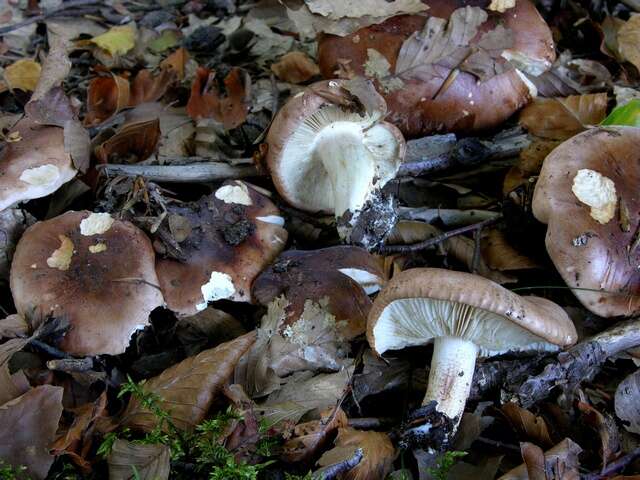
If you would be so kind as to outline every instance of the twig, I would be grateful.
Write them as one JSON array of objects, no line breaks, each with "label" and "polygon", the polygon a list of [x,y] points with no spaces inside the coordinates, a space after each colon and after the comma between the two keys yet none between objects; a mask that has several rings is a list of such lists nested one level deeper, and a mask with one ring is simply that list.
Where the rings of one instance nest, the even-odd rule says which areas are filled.
[{"label": "twig", "polygon": [[367,430],[379,429],[387,427],[396,423],[396,419],[388,417],[365,417],[363,418],[350,418],[348,422],[349,426],[356,429]]},{"label": "twig", "polygon": [[558,354],[557,361],[547,365],[540,374],[528,377],[521,385],[506,385],[507,390],[511,391],[523,407],[527,408],[548,397],[555,386],[561,385],[564,392],[570,395],[581,382],[592,380],[600,370],[603,363],[610,357],[626,350],[640,345],[640,319],[634,319],[619,324],[596,335],[589,339],[578,344],[566,351]]},{"label": "twig", "polygon": [[194,182],[208,182],[233,178],[241,178],[255,176],[259,175],[257,169],[253,165],[239,166],[235,166],[219,162],[211,162],[186,165],[98,165],[97,168],[108,174],[115,175],[121,175],[131,177],[141,176],[152,181],[161,182],[189,183]]},{"label": "twig", "polygon": [[435,237],[416,243],[408,245],[390,245],[381,247],[381,253],[385,254],[396,253],[409,253],[422,250],[438,244],[448,239],[465,233],[474,232],[487,226],[495,224],[502,219],[501,215],[496,217],[484,220],[481,222],[451,230]]},{"label": "twig", "polygon": [[340,475],[349,471],[359,464],[363,457],[363,450],[359,447],[351,457],[333,465],[330,465],[319,470],[313,474],[313,480],[332,480],[336,478]]},{"label": "twig", "polygon": [[85,372],[93,369],[94,364],[93,359],[89,357],[83,358],[65,358],[50,360],[46,362],[46,367],[51,370],[66,372]]},{"label": "twig", "polygon": [[21,28],[25,26],[45,20],[50,17],[64,14],[68,9],[90,5],[94,5],[102,3],[101,0],[69,0],[69,1],[62,3],[60,7],[46,11],[39,15],[33,16],[15,24],[0,28],[0,36]]},{"label": "twig", "polygon": [[32,339],[28,344],[37,350],[50,356],[56,359],[67,359],[72,357],[68,354],[46,343],[36,339]]},{"label": "twig", "polygon": [[610,463],[598,473],[589,474],[582,477],[582,480],[604,480],[621,471],[638,458],[640,458],[640,448],[636,448],[636,449],[614,461]]}]

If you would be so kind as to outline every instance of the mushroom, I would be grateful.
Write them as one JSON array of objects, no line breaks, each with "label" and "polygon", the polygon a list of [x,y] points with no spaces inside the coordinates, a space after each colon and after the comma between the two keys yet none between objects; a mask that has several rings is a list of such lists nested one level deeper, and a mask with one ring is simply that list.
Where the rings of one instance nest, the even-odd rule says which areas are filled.
[{"label": "mushroom", "polygon": [[[378,90],[386,99],[389,112],[386,119],[399,127],[406,136],[414,137],[443,131],[468,132],[491,128],[501,123],[526,104],[535,93],[535,88],[524,74],[540,75],[552,65],[555,55],[551,31],[530,0],[517,0],[515,7],[500,14],[481,10],[489,5],[489,0],[422,0],[429,8],[426,15],[404,15],[392,17],[380,24],[368,26],[344,37],[322,33],[318,45],[318,61],[323,77],[363,75],[376,79]],[[464,36],[471,28],[478,32],[467,40]],[[449,31],[445,31],[444,23],[441,19],[449,19]]]},{"label": "mushroom", "polygon": [[377,292],[385,282],[385,277],[380,260],[361,248],[350,246],[337,246],[311,251],[288,251],[281,254],[276,261],[258,276],[252,286],[252,296],[261,305],[267,305],[280,295],[284,295],[289,303],[286,309],[288,321],[284,325],[292,325],[302,315],[307,300],[319,302],[326,298],[326,308],[335,318],[343,337],[350,339],[364,333],[367,313],[372,305],[368,295]]},{"label": "mushroom", "polygon": [[170,231],[164,235],[172,240],[163,249],[171,249],[174,253],[173,258],[158,259],[157,270],[162,290],[169,308],[180,315],[192,315],[205,309],[210,301],[226,299],[239,302],[250,301],[251,284],[255,278],[284,248],[288,235],[283,227],[284,219],[274,204],[254,186],[242,181],[227,181],[213,193],[193,203],[168,206],[168,223]]},{"label": "mushroom", "polygon": [[395,126],[381,120],[386,110],[385,102],[369,82],[325,81],[316,83],[291,98],[277,114],[267,136],[268,150],[267,163],[277,190],[286,201],[297,208],[311,212],[321,212],[336,215],[339,236],[352,243],[359,243],[368,248],[377,246],[393,226],[396,217],[391,198],[383,194],[382,187],[394,178],[405,153],[405,143],[401,133]]},{"label": "mushroom", "polygon": [[40,222],[28,228],[18,243],[11,267],[10,280],[11,291],[18,313],[31,321],[34,328],[50,315],[66,317],[72,327],[61,342],[60,347],[67,352],[78,355],[120,354],[126,349],[133,333],[147,325],[150,312],[164,303],[159,287],[154,265],[155,255],[151,243],[144,233],[131,223],[114,219],[107,213],[94,213],[86,211],[71,211],[52,219]]},{"label": "mushroom", "polygon": [[460,420],[470,391],[477,355],[490,356],[512,351],[533,350],[552,350],[575,343],[577,335],[574,325],[561,307],[546,299],[535,297],[521,297],[482,277],[467,273],[430,268],[407,270],[394,277],[376,298],[368,317],[367,336],[370,345],[378,354],[411,346],[423,345],[433,340],[434,346],[427,391],[422,404],[426,405],[435,400],[435,409],[453,421],[454,430]]},{"label": "mushroom", "polygon": [[65,151],[64,138],[64,132],[62,128],[51,126],[40,126],[28,118],[24,118],[17,123],[6,136],[8,140],[4,149],[0,151],[0,211],[17,203],[47,196],[75,177],[77,171],[74,167],[70,154]]},{"label": "mushroom", "polygon": [[639,247],[640,199],[638,188],[640,181],[640,154],[637,147],[640,141],[640,129],[632,127],[607,127],[588,130],[566,141],[557,147],[546,157],[535,188],[532,205],[534,216],[540,221],[547,224],[546,247],[550,257],[559,273],[583,305],[592,312],[603,317],[632,316],[640,313],[640,251]]}]

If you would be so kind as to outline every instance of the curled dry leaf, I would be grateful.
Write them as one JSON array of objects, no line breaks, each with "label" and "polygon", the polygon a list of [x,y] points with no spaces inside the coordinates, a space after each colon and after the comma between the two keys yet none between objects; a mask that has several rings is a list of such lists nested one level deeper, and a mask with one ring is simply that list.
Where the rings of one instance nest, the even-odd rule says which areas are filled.
[{"label": "curled dry leaf", "polygon": [[293,437],[289,439],[284,443],[281,458],[285,461],[291,463],[310,460],[324,445],[329,437],[339,428],[344,428],[348,426],[348,419],[344,411],[339,407],[328,409],[322,412],[319,419],[301,423],[295,426],[293,433]]},{"label": "curled dry leaf", "polygon": [[395,455],[395,449],[388,436],[384,433],[369,431],[361,431],[350,428],[341,428],[335,441],[335,447],[323,454],[317,463],[322,467],[326,467],[340,463],[347,459],[352,458],[356,449],[362,449],[362,458],[357,465],[340,478],[347,480],[385,479],[391,470]]},{"label": "curled dry leaf", "polygon": [[493,228],[488,230],[481,240],[482,256],[486,261],[490,268],[501,271],[506,271],[523,270],[540,268],[539,264],[518,252],[509,242],[504,231]]},{"label": "curled dry leaf", "polygon": [[[251,332],[236,339],[200,353],[196,356],[188,358],[164,371],[162,374],[147,381],[143,388],[161,397],[160,407],[169,412],[171,419],[175,426],[183,430],[191,431],[204,419],[212,403],[221,392],[226,382],[230,378],[239,359],[255,341],[255,333]],[[136,399],[131,399],[122,418],[122,425],[149,432],[155,427],[158,419],[155,415],[145,408]]]},{"label": "curled dry leaf", "polygon": [[623,422],[626,429],[633,433],[640,434],[640,370],[639,370],[626,377],[617,387],[615,395],[615,410],[616,414]]},{"label": "curled dry leaf", "polygon": [[600,451],[602,458],[602,464],[605,466],[617,457],[620,452],[621,444],[617,425],[613,417],[609,414],[600,412],[592,406],[585,402],[579,401],[577,404],[578,410],[582,413],[585,423],[598,433],[600,440]]},{"label": "curled dry leaf", "polygon": [[617,43],[618,51],[622,57],[631,63],[640,70],[640,15],[636,14],[631,16],[627,22],[620,26],[617,32]]},{"label": "curled dry leaf", "polygon": [[110,138],[95,149],[95,153],[99,162],[116,164],[135,163],[145,160],[155,153],[161,136],[160,126],[160,122],[158,118],[151,120],[135,121],[125,124]]},{"label": "curled dry leaf", "polygon": [[129,106],[133,106],[148,102],[154,102],[159,100],[166,92],[170,85],[174,82],[178,75],[177,71],[173,69],[173,64],[167,64],[168,68],[161,68],[159,72],[155,74],[146,69],[140,71],[130,83],[130,93]]},{"label": "curled dry leaf", "polygon": [[26,377],[22,371],[11,374],[9,368],[9,362],[14,354],[24,348],[29,342],[29,338],[14,338],[0,345],[0,405],[15,399],[29,390],[29,383]]},{"label": "curled dry leaf", "polygon": [[89,84],[87,92],[87,112],[84,122],[84,126],[94,126],[109,118],[123,108],[129,105],[130,97],[130,85],[128,80],[122,77],[115,75],[100,77],[94,78]]},{"label": "curled dry leaf", "polygon": [[[544,462],[541,480],[577,480],[580,478],[578,470],[579,466],[579,462],[578,455],[582,452],[582,448],[570,439],[566,438],[549,450],[544,453]],[[526,463],[522,464],[501,476],[498,480],[530,480]],[[535,445],[528,444],[527,451],[532,454],[529,457],[531,463],[536,459],[535,454]],[[537,464],[537,471],[540,471],[541,464]]]},{"label": "curled dry leaf", "polygon": [[587,126],[599,124],[606,117],[607,103],[607,93],[594,94],[576,95],[563,98],[537,98],[520,113],[519,122],[531,133],[542,138],[560,140],[569,138],[584,130]]},{"label": "curled dry leaf", "polygon": [[131,442],[121,439],[117,439],[114,443],[111,452],[108,457],[107,461],[109,468],[109,480],[129,480],[134,478],[141,480],[168,480],[170,472],[170,449],[167,445],[155,444],[140,444]]},{"label": "curled dry leaf", "polygon": [[507,418],[509,422],[522,440],[530,441],[540,446],[548,448],[553,445],[545,420],[541,417],[536,416],[528,410],[520,407],[514,403],[509,402],[502,406],[501,411]]},{"label": "curled dry leaf", "polygon": [[192,85],[191,94],[187,106],[187,113],[195,120],[206,118],[213,118],[223,124],[226,129],[233,129],[243,124],[247,117],[248,111],[248,103],[250,96],[250,77],[237,67],[232,69],[223,81],[224,90],[215,72],[200,66],[196,73],[196,77]]},{"label": "curled dry leaf", "polygon": [[42,385],[30,390],[19,397],[0,406],[0,460],[16,467],[23,466],[27,467],[26,473],[36,479],[45,479],[55,457],[49,454],[49,445],[53,441],[63,409],[62,404],[63,388],[49,385]]},{"label": "curled dry leaf", "polygon": [[271,71],[281,80],[287,82],[296,84],[305,82],[320,74],[319,66],[305,53],[300,51],[295,51],[288,53],[281,57],[279,61],[271,65]]}]

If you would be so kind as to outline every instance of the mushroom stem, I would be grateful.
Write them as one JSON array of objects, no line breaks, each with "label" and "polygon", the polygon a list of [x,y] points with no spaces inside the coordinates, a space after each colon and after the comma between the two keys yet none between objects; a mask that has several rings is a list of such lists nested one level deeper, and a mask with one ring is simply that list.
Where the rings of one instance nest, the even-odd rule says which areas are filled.
[{"label": "mushroom stem", "polygon": [[434,342],[434,348],[427,390],[422,405],[426,405],[433,400],[437,402],[436,409],[454,421],[456,426],[460,420],[471,388],[473,375],[478,351],[478,347],[473,342],[452,336],[437,337]]},{"label": "mushroom stem", "polygon": [[351,122],[338,121],[332,123],[321,130],[317,138],[314,148],[314,155],[317,155],[328,174],[333,187],[335,215],[339,217],[349,210],[356,210],[364,204],[374,176],[374,166],[369,153],[363,143],[364,137],[360,126]]}]

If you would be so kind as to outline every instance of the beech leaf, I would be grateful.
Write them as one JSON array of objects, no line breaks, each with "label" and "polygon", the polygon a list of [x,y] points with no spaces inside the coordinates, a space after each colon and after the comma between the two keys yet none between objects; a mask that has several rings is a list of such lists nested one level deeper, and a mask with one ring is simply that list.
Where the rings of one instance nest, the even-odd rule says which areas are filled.
[{"label": "beech leaf", "polygon": [[[144,385],[144,389],[161,397],[160,407],[169,413],[174,425],[183,430],[192,431],[205,417],[212,403],[221,392],[226,382],[232,374],[239,359],[255,341],[255,332],[251,332],[229,342],[224,343],[212,349],[206,350],[196,356],[188,358],[166,370],[161,374],[148,380]],[[136,399],[132,397],[123,416],[122,423],[126,426],[145,431],[150,431],[156,426],[158,419],[154,414],[142,406]]]},{"label": "beech leaf", "polygon": [[134,478],[141,480],[165,480],[169,478],[170,470],[170,447],[160,444],[137,444],[121,439],[117,439],[114,443],[110,454],[107,459],[109,470],[109,480],[129,480]]},{"label": "beech leaf", "polygon": [[41,73],[41,65],[33,60],[27,59],[21,59],[6,67],[4,71],[4,77],[11,89],[19,89],[25,91],[31,91],[35,90],[37,84]]},{"label": "beech leaf", "polygon": [[26,466],[28,475],[38,479],[45,479],[55,457],[49,454],[49,447],[54,438],[63,409],[62,404],[63,388],[49,385],[42,385],[30,390],[19,397],[0,406],[0,460],[16,467]]},{"label": "beech leaf", "polygon": [[112,56],[125,54],[129,51],[134,48],[137,34],[135,24],[131,23],[130,24],[119,26],[115,26],[106,32],[91,39],[91,42],[106,51]]},{"label": "beech leaf", "polygon": [[324,453],[317,463],[322,467],[328,467],[342,462],[353,457],[357,449],[362,449],[362,458],[358,464],[341,477],[346,480],[364,480],[378,478],[385,478],[391,470],[395,456],[395,449],[388,436],[384,433],[369,431],[360,431],[348,427],[339,429],[334,448]]}]

